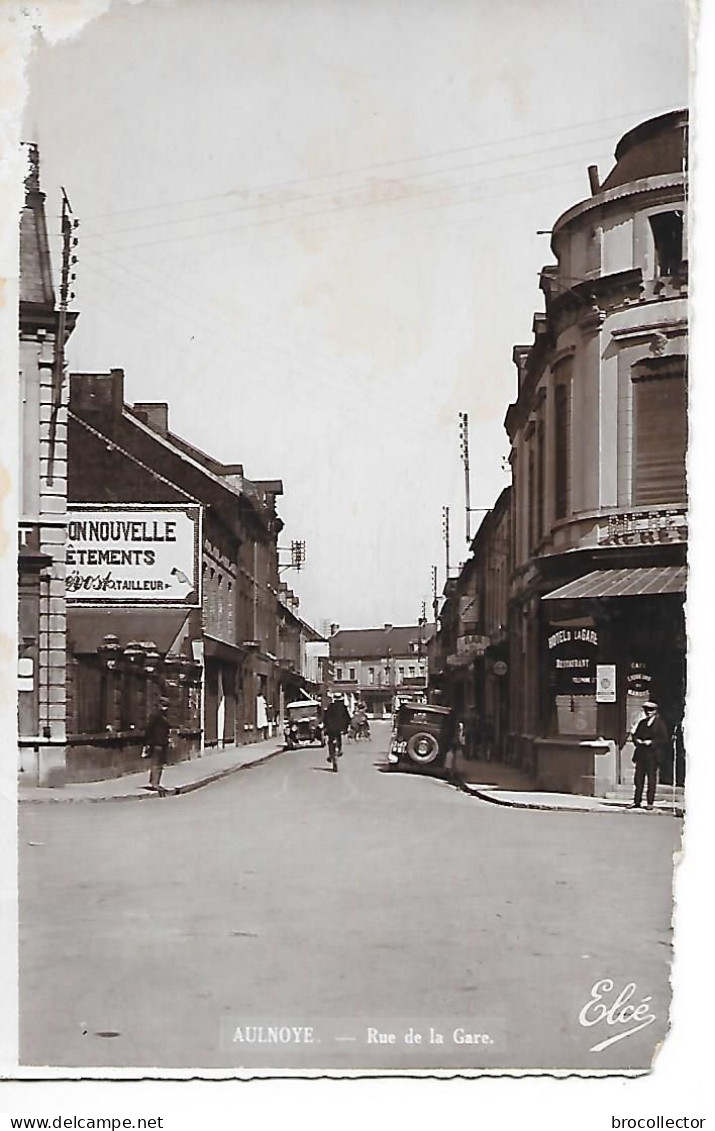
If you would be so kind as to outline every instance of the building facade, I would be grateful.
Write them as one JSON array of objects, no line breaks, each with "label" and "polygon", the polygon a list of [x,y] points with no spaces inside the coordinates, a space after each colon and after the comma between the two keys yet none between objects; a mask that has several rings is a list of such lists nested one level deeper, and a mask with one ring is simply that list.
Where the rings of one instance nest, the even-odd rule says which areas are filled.
[{"label": "building facade", "polygon": [[326,683],[326,673],[323,666],[316,662],[321,655],[327,658],[328,649],[327,642],[316,630],[297,614],[299,600],[284,583],[281,587],[279,611],[279,642],[278,659],[280,676],[278,722],[281,727],[285,719],[285,705],[304,698],[315,698],[319,703],[323,701]]},{"label": "building facade", "polygon": [[614,168],[601,184],[596,169],[590,169],[592,194],[558,218],[551,237],[556,263],[541,272],[546,312],[535,315],[533,343],[514,348],[519,392],[504,421],[511,442],[513,567],[510,599],[510,757],[531,770],[542,788],[601,794],[627,787],[632,775],[630,733],[645,698],[656,698],[675,736],[673,765],[662,774],[683,781],[683,759],[677,742],[685,694],[685,633],[683,615],[686,549],[687,341],[687,113],[675,112],[647,121],[625,135],[616,147]]},{"label": "building facade", "polygon": [[361,697],[366,703],[369,712],[374,718],[390,717],[395,697],[421,693],[426,690],[428,677],[427,646],[435,627],[423,621],[415,625],[401,626],[386,624],[381,628],[340,630],[336,625],[329,638],[332,689],[344,693],[352,702]]},{"label": "building facade", "polygon": [[[281,482],[253,483],[245,478],[241,465],[223,465],[169,430],[167,404],[124,404],[124,372],[115,369],[107,373],[73,374],[70,381],[68,486],[73,574],[68,579],[68,741],[73,778],[103,777],[137,768],[146,720],[160,695],[168,697],[175,758],[194,756],[204,748],[254,740],[263,736],[267,725],[258,702],[261,696],[267,714],[277,697],[278,605],[277,537],[282,525],[274,504]],[[89,543],[90,538],[114,538],[104,549]],[[99,580],[92,574],[98,562],[112,565],[111,571],[101,565]]]},{"label": "building facade", "polygon": [[457,575],[446,584],[436,633],[428,645],[430,685],[453,710],[464,726],[467,757],[500,757],[505,754],[508,734],[509,668],[508,611],[510,578],[511,514],[511,488],[505,488],[492,509],[486,514],[470,546],[470,556]]},{"label": "building facade", "polygon": [[63,349],[78,315],[60,311],[54,292],[45,210],[45,196],[40,190],[39,157],[36,146],[30,146],[29,172],[25,184],[25,203],[20,220],[20,295],[19,314],[20,366],[19,507],[19,604],[18,709],[19,767],[24,783],[58,787],[65,783],[66,698],[65,675],[66,626],[65,569],[67,474],[67,386],[64,378]]}]

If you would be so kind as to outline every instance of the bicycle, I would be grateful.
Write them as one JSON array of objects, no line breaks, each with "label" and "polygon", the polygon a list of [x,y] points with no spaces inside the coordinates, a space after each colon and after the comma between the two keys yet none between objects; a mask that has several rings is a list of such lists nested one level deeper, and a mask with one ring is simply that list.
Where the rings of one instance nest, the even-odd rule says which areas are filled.
[{"label": "bicycle", "polygon": [[342,754],[342,734],[328,734],[328,759],[331,765],[333,772],[338,773],[338,759]]}]

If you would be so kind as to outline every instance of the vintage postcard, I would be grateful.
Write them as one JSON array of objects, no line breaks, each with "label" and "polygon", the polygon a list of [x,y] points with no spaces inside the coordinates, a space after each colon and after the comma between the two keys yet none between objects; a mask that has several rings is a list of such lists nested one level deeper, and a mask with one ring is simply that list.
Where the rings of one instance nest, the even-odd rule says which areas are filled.
[{"label": "vintage postcard", "polygon": [[17,253],[4,405],[17,455],[7,491],[17,519],[17,654],[9,677],[6,779],[18,822],[16,1075],[80,1077],[542,1073],[644,1075],[670,1036],[676,863],[682,850],[692,748],[688,732],[688,362],[693,14],[681,0],[375,2],[206,0],[81,5],[59,2],[12,14],[26,69],[17,71],[22,116],[3,133],[6,197],[15,206],[8,246]]}]

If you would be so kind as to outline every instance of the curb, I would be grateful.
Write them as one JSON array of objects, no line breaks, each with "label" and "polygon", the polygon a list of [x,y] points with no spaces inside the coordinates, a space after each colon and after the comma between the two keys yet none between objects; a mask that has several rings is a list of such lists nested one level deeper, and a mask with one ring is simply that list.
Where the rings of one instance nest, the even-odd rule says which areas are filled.
[{"label": "curb", "polygon": [[190,782],[175,788],[167,788],[164,794],[151,791],[100,797],[52,797],[34,798],[30,797],[18,798],[18,804],[77,804],[156,800],[188,794],[244,770],[249,770],[262,764],[285,752],[285,747],[280,748],[252,762],[229,767],[194,782]]},{"label": "curb", "polygon": [[[583,807],[564,807],[552,806],[531,802],[519,802],[495,797],[480,790],[470,786],[459,775],[453,775],[453,783],[460,791],[494,805],[511,808],[550,812],[589,813],[607,814],[613,812],[628,813],[629,807],[625,806],[621,807],[615,805],[610,808],[599,809]],[[684,818],[684,808],[676,807],[672,810],[653,810],[660,815]]]}]

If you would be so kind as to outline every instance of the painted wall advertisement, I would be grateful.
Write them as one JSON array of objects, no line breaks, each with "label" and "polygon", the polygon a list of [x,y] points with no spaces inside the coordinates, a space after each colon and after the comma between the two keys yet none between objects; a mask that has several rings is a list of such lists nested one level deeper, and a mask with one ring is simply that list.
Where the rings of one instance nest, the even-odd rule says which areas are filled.
[{"label": "painted wall advertisement", "polygon": [[142,505],[104,507],[99,505],[76,505],[68,513],[66,573],[66,594],[68,601],[87,604],[169,605],[189,607],[200,607],[200,540],[201,510],[200,506]]}]

